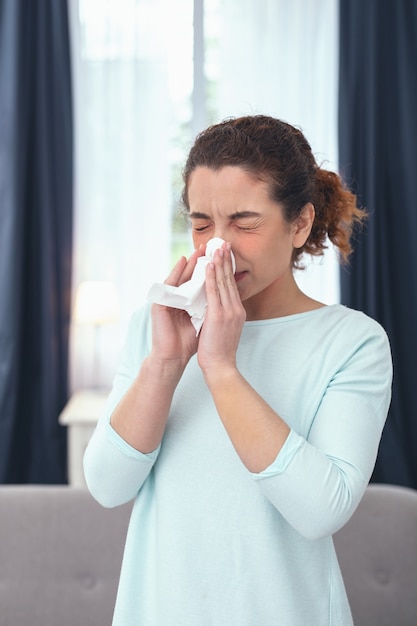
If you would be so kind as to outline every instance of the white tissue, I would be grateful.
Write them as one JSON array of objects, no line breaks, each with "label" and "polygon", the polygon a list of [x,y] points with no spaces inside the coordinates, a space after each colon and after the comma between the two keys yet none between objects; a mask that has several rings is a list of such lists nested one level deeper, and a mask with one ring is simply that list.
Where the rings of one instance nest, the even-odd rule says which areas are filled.
[{"label": "white tissue", "polygon": [[[156,283],[150,288],[147,298],[147,300],[154,303],[184,310],[190,315],[191,321],[196,331],[196,336],[200,332],[205,316],[207,304],[205,289],[205,282],[206,266],[212,259],[215,251],[222,246],[224,240],[220,238],[213,238],[206,244],[206,255],[198,258],[194,271],[190,280],[177,287],[164,284]],[[233,252],[231,253],[233,268],[234,273],[236,268]]]}]

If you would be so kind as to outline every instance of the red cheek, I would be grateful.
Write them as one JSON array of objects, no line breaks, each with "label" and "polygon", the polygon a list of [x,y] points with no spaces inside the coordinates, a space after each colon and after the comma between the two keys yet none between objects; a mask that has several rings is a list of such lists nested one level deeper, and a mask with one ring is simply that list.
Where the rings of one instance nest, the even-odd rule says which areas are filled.
[{"label": "red cheek", "polygon": [[233,242],[231,242],[232,246],[232,250],[239,256],[241,252],[241,254],[244,259],[246,256],[254,257],[258,256],[256,254],[259,249],[260,244],[257,238],[246,237],[244,241],[239,241],[234,247]]},{"label": "red cheek", "polygon": [[201,233],[193,233],[192,235],[193,243],[196,250],[201,244],[205,245],[209,241],[210,237]]}]

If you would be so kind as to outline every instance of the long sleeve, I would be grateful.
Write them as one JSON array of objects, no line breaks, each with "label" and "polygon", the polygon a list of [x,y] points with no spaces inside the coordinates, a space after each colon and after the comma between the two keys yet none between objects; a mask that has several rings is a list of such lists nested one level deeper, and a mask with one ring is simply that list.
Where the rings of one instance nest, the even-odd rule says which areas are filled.
[{"label": "long sleeve", "polygon": [[[308,431],[304,437],[293,429],[274,463],[263,472],[253,475],[261,490],[291,525],[307,538],[315,539],[332,534],[345,524],[356,508],[369,481],[375,462],[382,431],[387,415],[391,394],[392,365],[389,345],[385,333],[379,325],[364,316],[359,316],[361,325],[339,339],[337,345],[335,366],[330,364],[331,349],[323,352],[322,368],[324,372],[327,364],[331,376]],[[305,379],[305,392],[314,403],[314,391]],[[320,374],[311,378],[319,386]],[[341,328],[340,333],[346,333],[347,329]]]},{"label": "long sleeve", "polygon": [[130,323],[123,352],[105,408],[84,454],[84,472],[88,489],[96,500],[106,507],[113,507],[124,503],[134,498],[144,483],[156,460],[159,452],[159,448],[150,454],[143,454],[136,450],[123,440],[114,430],[110,424],[110,418],[115,408],[132,383],[140,367],[141,362],[149,351],[150,343],[150,326],[147,311],[148,307],[144,307],[141,311],[134,314]]}]

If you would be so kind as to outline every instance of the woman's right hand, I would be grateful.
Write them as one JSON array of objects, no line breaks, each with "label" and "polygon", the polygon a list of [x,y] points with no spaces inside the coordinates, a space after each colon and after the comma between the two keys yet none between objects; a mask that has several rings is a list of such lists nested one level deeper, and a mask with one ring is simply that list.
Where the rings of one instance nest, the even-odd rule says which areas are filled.
[{"label": "woman's right hand", "polygon": [[[151,356],[162,361],[172,361],[176,360],[185,367],[192,355],[196,353],[198,344],[198,338],[187,311],[157,304],[152,304],[152,347]],[[188,260],[184,256],[178,261],[165,281],[166,285],[178,286],[190,280],[198,259],[205,254],[205,248],[202,246],[194,251]]]},{"label": "woman's right hand", "polygon": [[[111,417],[112,428],[130,445],[144,454],[155,451],[161,442],[166,425],[172,400],[176,387],[191,356],[197,351],[198,339],[189,316],[185,311],[153,303],[151,312],[152,318],[152,348],[150,354],[144,359],[135,379],[115,409]],[[164,283],[177,287],[190,279],[198,258],[204,254],[204,246],[193,252],[188,261],[182,256]]]}]

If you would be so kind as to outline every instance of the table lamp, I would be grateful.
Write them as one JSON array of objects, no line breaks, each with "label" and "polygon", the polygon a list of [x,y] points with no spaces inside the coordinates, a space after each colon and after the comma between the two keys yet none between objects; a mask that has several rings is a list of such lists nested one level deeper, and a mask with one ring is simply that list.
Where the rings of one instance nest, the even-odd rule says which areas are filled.
[{"label": "table lamp", "polygon": [[99,380],[99,370],[100,362],[99,355],[100,333],[103,325],[116,323],[119,317],[120,309],[118,294],[114,283],[107,281],[82,281],[77,288],[75,299],[74,316],[75,323],[93,326],[94,332],[93,365],[92,366],[94,379],[98,385]]}]

